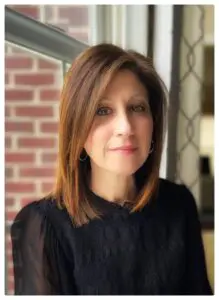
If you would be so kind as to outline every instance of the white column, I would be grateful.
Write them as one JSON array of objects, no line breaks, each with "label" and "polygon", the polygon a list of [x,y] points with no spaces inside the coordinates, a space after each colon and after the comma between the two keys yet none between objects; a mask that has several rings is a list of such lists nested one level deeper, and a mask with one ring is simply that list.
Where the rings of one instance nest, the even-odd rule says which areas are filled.
[{"label": "white column", "polygon": [[[156,5],[155,8],[155,18],[154,41],[154,61],[155,67],[157,71],[166,85],[169,92],[171,80],[172,56],[172,48],[173,16],[173,5]],[[163,152],[162,157],[160,172],[160,177],[166,178],[167,164],[167,140],[168,132],[167,132],[165,140]]]},{"label": "white column", "polygon": [[90,29],[90,44],[93,45],[103,42],[107,42],[112,43],[127,49],[127,48],[135,50],[143,54],[147,55],[147,42],[148,38],[147,33],[148,8],[147,5],[92,5],[89,12],[90,14],[90,21],[89,25]]},{"label": "white column", "polygon": [[126,29],[125,33],[126,37],[125,47],[131,49],[135,50],[145,55],[147,55],[148,45],[148,6],[146,5],[126,5]]},{"label": "white column", "polygon": [[93,45],[105,42],[112,43],[120,45],[121,41],[123,18],[121,11],[122,11],[122,5],[91,5],[89,8],[89,16],[90,40],[90,44]]}]

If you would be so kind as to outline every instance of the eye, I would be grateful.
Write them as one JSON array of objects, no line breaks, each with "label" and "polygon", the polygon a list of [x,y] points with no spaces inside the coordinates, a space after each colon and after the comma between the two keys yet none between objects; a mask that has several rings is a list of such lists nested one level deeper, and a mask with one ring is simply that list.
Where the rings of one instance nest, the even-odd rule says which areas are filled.
[{"label": "eye", "polygon": [[102,108],[98,108],[96,114],[100,116],[109,115],[111,113],[111,109],[107,107],[100,107]]},{"label": "eye", "polygon": [[145,112],[146,111],[146,107],[143,105],[135,105],[131,106],[131,109],[135,112]]}]

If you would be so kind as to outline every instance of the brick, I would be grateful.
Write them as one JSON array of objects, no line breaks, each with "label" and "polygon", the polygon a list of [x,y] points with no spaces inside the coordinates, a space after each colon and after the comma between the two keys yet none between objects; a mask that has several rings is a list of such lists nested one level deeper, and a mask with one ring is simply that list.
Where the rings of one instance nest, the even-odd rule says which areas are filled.
[{"label": "brick", "polygon": [[27,197],[29,198],[22,198],[20,202],[21,203],[21,207],[23,207],[36,200],[36,199],[32,197],[33,198]]},{"label": "brick", "polygon": [[23,14],[34,19],[40,20],[40,16],[39,5],[11,5],[12,8],[18,12]]},{"label": "brick", "polygon": [[15,199],[11,197],[6,197],[5,201],[6,207],[9,207],[14,205],[15,203]]},{"label": "brick", "polygon": [[54,183],[52,182],[44,182],[43,184],[42,182],[41,189],[42,193],[46,193],[44,194],[51,192],[54,187]]},{"label": "brick", "polygon": [[29,101],[33,100],[34,96],[34,95],[33,91],[25,90],[21,90],[14,88],[16,89],[11,90],[7,89],[5,91],[5,97],[6,101]]},{"label": "brick", "polygon": [[6,197],[5,201],[6,205],[10,206],[14,205],[15,201],[15,199],[11,197]]},{"label": "brick", "polygon": [[45,123],[41,123],[40,129],[42,132],[49,133],[58,133],[58,123],[56,122],[43,122]]},{"label": "brick", "polygon": [[12,262],[13,258],[12,260],[12,251],[8,252],[7,253],[7,257],[8,261]]},{"label": "brick", "polygon": [[46,85],[53,84],[54,82],[54,75],[52,74],[42,74],[38,73],[36,74],[25,74],[27,75],[20,74],[16,74],[15,77],[15,84],[34,86],[42,85]]},{"label": "brick", "polygon": [[33,59],[29,57],[20,57],[16,55],[17,56],[9,56],[5,58],[5,68],[8,69],[31,69],[33,65]]},{"label": "brick", "polygon": [[12,182],[10,183],[6,183],[5,188],[6,194],[7,192],[12,193],[31,193],[35,191],[35,185],[32,183],[22,183],[16,182]]},{"label": "brick", "polygon": [[62,5],[64,6],[60,6],[58,11],[58,15],[60,19],[68,19],[70,24],[69,25],[77,27],[80,26],[85,27],[83,26],[87,26],[88,22],[88,6],[86,5],[82,6],[76,5],[66,6],[68,5]]},{"label": "brick", "polygon": [[33,123],[31,122],[18,122],[10,121],[6,121],[5,124],[5,131],[8,132],[33,132],[34,130]]},{"label": "brick", "polygon": [[42,153],[41,159],[43,163],[55,163],[57,160],[57,154],[55,153]]},{"label": "brick", "polygon": [[12,143],[11,141],[11,137],[5,137],[5,148],[10,148]]},{"label": "brick", "polygon": [[[5,244],[6,251],[5,252],[8,258],[9,257],[12,255],[12,247],[7,248]],[[11,226],[9,224],[7,227],[7,236],[9,236],[11,240],[10,233]]]},{"label": "brick", "polygon": [[7,117],[11,115],[11,108],[7,106],[5,106],[5,116]]},{"label": "brick", "polygon": [[14,281],[13,279],[9,280],[8,279],[8,283],[7,287],[9,291],[11,291],[12,294],[14,294],[14,290],[15,286]]},{"label": "brick", "polygon": [[9,276],[13,277],[14,275],[14,273],[13,266],[9,266],[8,269],[8,276]]},{"label": "brick", "polygon": [[21,107],[17,107],[15,108],[15,112],[16,116],[23,117],[27,116],[30,117],[52,117],[53,115],[53,107],[49,106],[40,106],[40,108],[37,104],[37,106],[31,106]]},{"label": "brick", "polygon": [[72,32],[70,27],[68,30],[68,35],[80,41],[87,43],[88,41],[88,32],[76,32],[75,30],[73,31]]},{"label": "brick", "polygon": [[53,168],[40,168],[34,167],[36,168],[21,168],[19,174],[20,176],[25,177],[52,177],[56,174],[55,173]]},{"label": "brick", "polygon": [[41,59],[38,59],[38,68],[41,69],[50,69],[48,70],[52,69],[52,70],[60,68],[60,64],[53,62]]},{"label": "brick", "polygon": [[5,84],[9,84],[9,74],[7,73],[5,73]]},{"label": "brick", "polygon": [[13,221],[17,215],[18,212],[16,211],[6,211],[6,220],[9,221]]},{"label": "brick", "polygon": [[18,139],[18,146],[24,148],[54,148],[56,143],[55,139],[49,138],[22,138]]},{"label": "brick", "polygon": [[34,163],[35,159],[35,154],[33,153],[24,153],[14,152],[12,153],[6,153],[5,155],[5,159],[6,163],[20,163],[18,164],[27,163]]},{"label": "brick", "polygon": [[[7,249],[6,253],[9,255],[12,255],[12,249]],[[8,227],[7,234],[10,234],[10,227]]]},{"label": "brick", "polygon": [[13,169],[8,167],[6,167],[5,170],[5,177],[8,178],[12,178],[13,176]]},{"label": "brick", "polygon": [[8,251],[9,249],[9,252],[12,248],[11,236],[9,235],[7,235],[6,238],[6,251]]},{"label": "brick", "polygon": [[61,91],[59,90],[50,90],[46,89],[48,90],[41,90],[40,93],[40,100],[43,101],[58,101],[60,97],[61,93]]},{"label": "brick", "polygon": [[[10,235],[6,235],[6,240],[5,238],[6,242],[6,247],[7,249],[11,249],[12,244],[11,243],[11,236]],[[12,224],[7,224],[8,227],[12,226],[10,225]]]}]

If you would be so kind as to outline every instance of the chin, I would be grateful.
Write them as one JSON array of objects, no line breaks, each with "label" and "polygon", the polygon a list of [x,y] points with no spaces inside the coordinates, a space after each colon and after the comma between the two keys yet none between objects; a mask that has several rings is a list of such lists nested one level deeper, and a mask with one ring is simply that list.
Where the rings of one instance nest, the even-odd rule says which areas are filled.
[{"label": "chin", "polygon": [[112,166],[109,168],[107,168],[110,172],[126,176],[130,176],[134,174],[141,166],[141,165],[137,164],[139,165],[132,166],[134,165],[130,166],[126,165],[120,166],[116,166],[112,167]]}]

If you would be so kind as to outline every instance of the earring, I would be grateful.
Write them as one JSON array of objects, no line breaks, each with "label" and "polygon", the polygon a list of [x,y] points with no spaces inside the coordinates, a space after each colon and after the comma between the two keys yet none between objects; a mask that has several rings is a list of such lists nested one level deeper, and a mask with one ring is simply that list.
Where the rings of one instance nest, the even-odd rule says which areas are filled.
[{"label": "earring", "polygon": [[154,148],[154,141],[152,139],[151,143],[151,147],[149,153],[150,154],[153,152]]},{"label": "earring", "polygon": [[81,155],[79,159],[81,162],[84,162],[87,158],[88,157],[86,153],[85,157],[81,158]]}]

